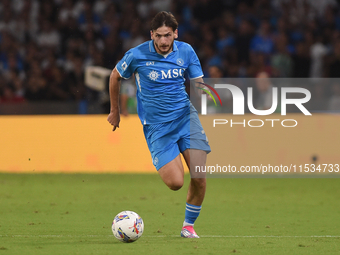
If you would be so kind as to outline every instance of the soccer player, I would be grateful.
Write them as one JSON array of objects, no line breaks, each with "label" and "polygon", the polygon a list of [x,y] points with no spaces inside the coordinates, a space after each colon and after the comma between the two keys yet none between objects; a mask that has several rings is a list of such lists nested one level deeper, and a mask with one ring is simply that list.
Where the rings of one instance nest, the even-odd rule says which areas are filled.
[{"label": "soccer player", "polygon": [[184,80],[184,74],[188,73],[189,78],[197,82],[203,82],[203,72],[197,55],[189,44],[175,40],[178,36],[178,24],[175,18],[170,12],[161,11],[151,21],[151,40],[129,50],[118,63],[111,73],[109,86],[111,107],[107,120],[113,127],[113,132],[119,125],[120,119],[119,98],[120,78],[128,79],[134,73],[137,89],[137,105],[138,115],[143,125],[144,134],[152,157],[153,163],[165,184],[172,190],[178,190],[183,186],[184,178],[184,170],[180,155],[181,152],[191,173],[191,179],[186,201],[185,218],[181,232],[181,236],[187,238],[199,238],[194,229],[194,224],[200,212],[206,189],[206,182],[205,175],[201,176],[195,173],[195,166],[205,166],[207,153],[211,151],[207,138],[198,117],[197,111],[192,105],[185,90]]}]

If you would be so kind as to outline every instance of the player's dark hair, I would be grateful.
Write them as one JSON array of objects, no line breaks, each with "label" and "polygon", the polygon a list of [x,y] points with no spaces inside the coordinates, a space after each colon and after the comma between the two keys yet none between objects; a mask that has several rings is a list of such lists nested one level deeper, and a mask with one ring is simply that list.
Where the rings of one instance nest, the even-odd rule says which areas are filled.
[{"label": "player's dark hair", "polygon": [[173,14],[169,12],[163,11],[160,12],[156,14],[156,15],[151,22],[151,30],[153,31],[158,29],[158,28],[163,26],[170,27],[175,31],[178,27],[178,23]]}]

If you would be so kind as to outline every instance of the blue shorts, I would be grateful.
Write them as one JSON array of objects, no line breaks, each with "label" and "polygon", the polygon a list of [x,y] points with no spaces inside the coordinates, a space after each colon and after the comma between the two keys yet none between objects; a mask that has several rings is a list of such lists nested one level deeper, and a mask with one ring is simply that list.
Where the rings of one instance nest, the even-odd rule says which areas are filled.
[{"label": "blue shorts", "polygon": [[145,138],[152,156],[153,163],[157,170],[157,171],[162,167],[177,157],[181,153],[187,149],[196,149],[206,151],[208,154],[211,150],[207,138],[199,119],[196,109],[191,105],[189,113],[182,117],[169,122],[156,124],[146,125],[143,126]]}]

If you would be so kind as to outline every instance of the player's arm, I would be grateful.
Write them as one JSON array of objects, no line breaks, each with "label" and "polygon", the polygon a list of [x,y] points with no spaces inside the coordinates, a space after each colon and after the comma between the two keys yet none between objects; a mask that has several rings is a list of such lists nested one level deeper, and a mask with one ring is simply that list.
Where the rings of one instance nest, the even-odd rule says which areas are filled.
[{"label": "player's arm", "polygon": [[107,119],[109,123],[113,126],[113,130],[114,132],[117,127],[119,127],[120,118],[119,97],[119,93],[121,85],[121,77],[115,67],[111,73],[109,83],[110,106],[110,113]]},{"label": "player's arm", "polygon": [[198,86],[202,87],[204,86],[200,84],[204,83],[203,78],[201,77],[197,78],[192,80],[196,83],[194,84],[198,84]]},{"label": "player's arm", "polygon": [[196,89],[199,88],[204,88],[206,90],[210,91],[209,88],[208,89],[205,85],[204,87],[204,82],[202,77],[198,77],[200,78],[193,79],[195,87],[195,92],[200,96],[201,94],[205,94],[205,92],[201,89]]},{"label": "player's arm", "polygon": [[[196,88],[203,88],[208,91],[210,92],[210,89],[205,86],[204,87],[204,82],[202,77],[198,77],[200,78],[193,79],[194,83]],[[197,89],[195,90],[199,97],[200,96],[202,95],[200,94],[206,94],[206,92],[204,92],[204,91],[200,89]],[[209,101],[213,101],[213,100],[209,94],[208,93],[207,98]]]},{"label": "player's arm", "polygon": [[109,86],[110,102],[110,113],[107,119],[110,124],[113,125],[113,132],[119,126],[120,118],[119,95],[121,84],[121,78],[127,79],[131,77],[135,70],[134,59],[132,52],[128,51],[124,56],[117,64],[113,70],[110,76]]},{"label": "player's arm", "polygon": [[203,92],[203,90],[199,89],[196,88],[204,88],[203,82],[204,84],[204,82],[202,77],[198,77],[200,78],[192,79],[193,83],[194,81],[193,85],[194,83],[195,92],[195,94],[196,92],[199,97]]},{"label": "player's arm", "polygon": [[[198,95],[199,96],[203,93],[204,93],[202,89],[206,89],[206,86],[204,86],[204,82],[202,76],[203,78],[203,73],[201,65],[196,53],[195,52],[193,48],[189,45],[188,46],[188,53],[190,56],[190,63],[187,70],[189,75],[190,80],[193,81],[194,86],[194,90]],[[201,89],[196,89],[199,88]]]}]

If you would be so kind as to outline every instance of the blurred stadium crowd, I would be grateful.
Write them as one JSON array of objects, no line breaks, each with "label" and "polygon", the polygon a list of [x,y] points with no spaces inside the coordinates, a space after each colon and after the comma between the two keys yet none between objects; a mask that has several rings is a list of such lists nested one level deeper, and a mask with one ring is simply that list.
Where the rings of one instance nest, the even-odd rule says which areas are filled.
[{"label": "blurred stadium crowd", "polygon": [[[192,45],[198,54],[206,77],[255,77],[260,73],[266,72],[270,77],[339,77],[340,65],[340,16],[339,1],[332,0],[173,0],[98,0],[94,1],[78,0],[0,0],[0,103],[47,100],[90,100],[93,95],[84,85],[84,70],[86,66],[97,65],[112,69],[127,50],[149,39],[150,21],[159,10],[170,10],[179,22],[179,39]],[[323,94],[332,94],[328,91]]]}]

